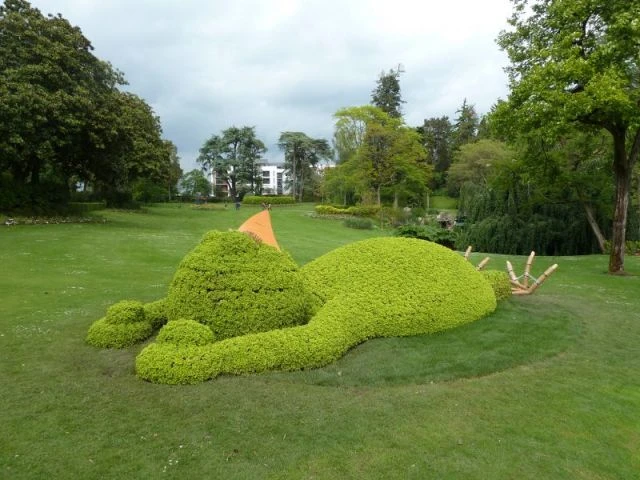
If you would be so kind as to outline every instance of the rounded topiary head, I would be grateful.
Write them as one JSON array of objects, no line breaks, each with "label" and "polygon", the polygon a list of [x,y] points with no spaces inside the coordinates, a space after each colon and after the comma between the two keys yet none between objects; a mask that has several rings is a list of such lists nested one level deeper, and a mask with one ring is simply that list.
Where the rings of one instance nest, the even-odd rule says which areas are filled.
[{"label": "rounded topiary head", "polygon": [[306,323],[312,312],[311,297],[304,288],[297,266],[289,256],[268,245],[260,243],[244,233],[234,231],[224,232],[213,231],[206,234],[200,244],[183,259],[169,288],[166,305],[167,320],[190,319],[209,326],[217,340],[225,338]]}]

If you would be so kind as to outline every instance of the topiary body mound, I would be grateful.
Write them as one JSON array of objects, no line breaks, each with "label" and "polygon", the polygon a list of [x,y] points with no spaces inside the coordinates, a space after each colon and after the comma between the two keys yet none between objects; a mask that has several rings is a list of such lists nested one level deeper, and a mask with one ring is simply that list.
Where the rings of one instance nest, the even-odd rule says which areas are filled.
[{"label": "topiary body mound", "polygon": [[212,231],[206,234],[200,244],[183,259],[170,285],[165,306],[168,320],[190,319],[208,326],[211,330],[216,340],[306,323],[311,316],[313,309],[312,297],[304,286],[296,264],[289,256],[270,246],[257,242],[247,234],[235,231],[223,232]]},{"label": "topiary body mound", "polygon": [[350,348],[370,338],[385,336],[403,336],[436,332],[476,320],[493,311],[496,306],[496,298],[488,281],[458,254],[438,245],[420,240],[401,238],[377,238],[348,245],[322,256],[301,269],[305,283],[324,304],[307,325],[250,334],[203,345],[177,345],[173,343],[155,343],[145,348],[136,359],[136,371],[141,378],[160,383],[195,383],[226,373],[238,374],[276,369],[289,370],[317,367],[328,364],[341,356]]}]

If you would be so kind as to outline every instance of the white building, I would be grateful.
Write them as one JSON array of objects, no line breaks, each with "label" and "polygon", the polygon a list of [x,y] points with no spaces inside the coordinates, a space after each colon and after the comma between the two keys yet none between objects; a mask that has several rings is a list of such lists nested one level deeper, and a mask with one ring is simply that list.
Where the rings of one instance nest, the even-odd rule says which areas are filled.
[{"label": "white building", "polygon": [[[261,165],[262,185],[262,194],[286,195],[290,193],[290,189],[288,186],[288,176],[282,164],[265,163]],[[214,171],[209,173],[209,177],[212,187],[213,196],[229,196],[228,187],[227,182],[218,177]]]},{"label": "white building", "polygon": [[262,194],[275,194],[282,195],[290,193],[290,189],[288,186],[289,181],[287,173],[286,173],[282,164],[274,164],[266,163],[261,165],[262,175]]}]

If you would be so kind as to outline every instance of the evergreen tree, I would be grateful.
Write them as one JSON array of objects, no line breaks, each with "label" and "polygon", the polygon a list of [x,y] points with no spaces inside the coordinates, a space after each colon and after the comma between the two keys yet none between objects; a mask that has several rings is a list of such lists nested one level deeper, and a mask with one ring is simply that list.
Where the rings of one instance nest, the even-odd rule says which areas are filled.
[{"label": "evergreen tree", "polygon": [[402,103],[406,103],[402,100],[399,80],[400,74],[404,72],[399,65],[396,70],[391,69],[388,73],[382,72],[378,78],[376,88],[372,91],[371,104],[379,108],[392,117],[397,118],[402,117],[401,108]]},{"label": "evergreen tree", "polygon": [[474,106],[467,103],[467,99],[465,98],[461,107],[456,112],[458,115],[455,120],[454,129],[454,149],[458,149],[463,145],[470,143],[476,140],[479,126],[479,119]]}]

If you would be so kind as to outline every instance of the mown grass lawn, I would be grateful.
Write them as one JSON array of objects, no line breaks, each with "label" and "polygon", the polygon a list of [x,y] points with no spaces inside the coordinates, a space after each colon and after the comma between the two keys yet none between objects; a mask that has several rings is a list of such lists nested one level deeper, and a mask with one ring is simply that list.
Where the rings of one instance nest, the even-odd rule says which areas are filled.
[{"label": "mown grass lawn", "polygon": [[[196,210],[187,205],[153,207],[146,213],[104,212],[106,224],[14,226],[0,229],[0,461],[0,478],[219,478],[223,479],[284,478],[461,478],[524,478],[633,479],[640,474],[640,257],[627,258],[628,277],[606,276],[606,256],[536,258],[534,274],[556,261],[561,267],[533,297],[509,299],[491,316],[461,328],[433,336],[374,340],[359,346],[333,365],[313,371],[219,378],[193,387],[146,384],[135,377],[132,365],[141,345],[120,351],[94,349],[83,342],[86,330],[112,303],[122,299],[154,300],[162,297],[178,263],[208,229],[233,229],[257,209]],[[389,232],[352,230],[335,221],[309,218],[310,206],[273,208],[273,222],[279,242],[300,265],[342,244]],[[495,256],[489,266],[502,269],[505,257]],[[526,262],[524,258],[511,258],[518,269]]]}]

